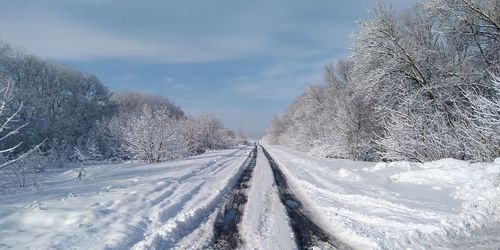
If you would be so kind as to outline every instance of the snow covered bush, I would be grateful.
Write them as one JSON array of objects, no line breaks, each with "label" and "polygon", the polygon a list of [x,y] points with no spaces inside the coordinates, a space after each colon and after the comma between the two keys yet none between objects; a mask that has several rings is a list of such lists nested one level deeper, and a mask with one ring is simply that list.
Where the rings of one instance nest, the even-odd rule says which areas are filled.
[{"label": "snow covered bush", "polygon": [[160,162],[175,159],[187,155],[196,155],[211,150],[227,148],[235,144],[235,133],[225,128],[221,122],[211,115],[204,115],[196,117],[186,117],[181,109],[164,97],[130,92],[132,93],[119,93],[111,98],[116,103],[117,113],[110,120],[99,125],[98,136],[102,140],[101,144],[107,148],[112,156],[125,159],[136,159],[151,162]]},{"label": "snow covered bush", "polygon": [[40,152],[40,150],[37,150],[25,156],[20,158],[2,170],[0,170],[0,193],[9,193],[27,190],[40,191],[41,186],[38,181],[38,174],[48,167],[49,167],[51,163],[50,158]]},{"label": "snow covered bush", "polygon": [[183,135],[189,154],[199,154],[210,150],[225,149],[236,144],[236,135],[231,131],[225,128],[221,122],[211,115],[202,115],[197,117],[193,117],[186,119],[182,122],[183,126]]},{"label": "snow covered bush", "polygon": [[144,160],[148,162],[159,162],[178,158],[182,156],[186,153],[186,147],[182,135],[181,122],[170,113],[169,110],[161,108],[155,108],[145,105],[141,112],[129,114],[122,113],[112,118],[109,125],[113,134],[116,138],[120,138],[122,149],[130,158]]}]

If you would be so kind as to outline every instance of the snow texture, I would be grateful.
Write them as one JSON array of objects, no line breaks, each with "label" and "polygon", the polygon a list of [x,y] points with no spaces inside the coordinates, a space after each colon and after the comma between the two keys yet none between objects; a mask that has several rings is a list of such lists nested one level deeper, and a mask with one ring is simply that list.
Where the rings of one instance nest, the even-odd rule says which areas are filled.
[{"label": "snow texture", "polygon": [[282,204],[278,195],[278,190],[274,181],[273,175],[270,165],[261,148],[258,147],[257,162],[251,182],[250,190],[248,194],[248,200],[245,208],[240,230],[245,245],[244,249],[297,249],[294,238],[294,236],[284,205]]},{"label": "snow texture", "polygon": [[[226,197],[242,172],[252,147],[241,147],[228,150],[210,152],[199,156],[159,164],[129,163],[89,166],[83,179],[77,182],[75,169],[55,169],[40,174],[41,190],[39,194],[27,192],[2,196],[0,207],[0,249],[210,249],[214,236],[214,224]],[[491,163],[473,163],[450,159],[445,159],[421,164],[409,162],[375,163],[319,158],[278,146],[265,146],[286,177],[289,188],[300,201],[308,216],[328,234],[356,249],[499,249],[500,242],[500,158]],[[285,208],[280,201],[269,163],[259,148],[255,170],[249,183],[247,202],[239,229],[244,249],[297,249]]]},{"label": "snow texture", "polygon": [[129,163],[101,165],[88,167],[86,177],[81,181],[76,181],[76,172],[72,170],[56,170],[40,175],[42,187],[40,194],[26,193],[3,196],[0,208],[0,248],[5,249],[142,249],[203,248],[210,244],[213,236],[213,225],[220,205],[241,171],[252,147],[242,147],[235,149],[211,152],[187,159],[158,164]]},{"label": "snow texture", "polygon": [[459,248],[466,249],[472,246],[476,249],[498,249],[500,245],[500,157],[492,163],[472,163],[451,159],[445,159],[421,164],[408,162],[372,163],[314,157],[279,146],[265,146],[285,174],[291,189],[303,203],[316,223],[336,238],[357,249],[428,249],[432,248],[453,249]]}]

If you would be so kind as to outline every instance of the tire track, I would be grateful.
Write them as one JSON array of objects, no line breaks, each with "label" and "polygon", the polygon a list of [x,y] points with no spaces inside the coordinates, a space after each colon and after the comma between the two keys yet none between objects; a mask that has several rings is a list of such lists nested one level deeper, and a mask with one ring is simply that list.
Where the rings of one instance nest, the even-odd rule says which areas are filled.
[{"label": "tire track", "polygon": [[269,162],[273,173],[274,179],[279,191],[280,200],[284,205],[288,214],[295,237],[296,242],[299,249],[311,249],[315,247],[319,247],[323,249],[351,249],[351,248],[328,234],[313,222],[306,214],[303,208],[303,205],[289,189],[285,176],[276,163],[269,154],[264,147],[261,146],[266,157]]},{"label": "tire track", "polygon": [[252,151],[252,153],[246,167],[238,179],[225,203],[221,212],[215,222],[214,227],[214,235],[213,248],[218,249],[235,249],[241,245],[241,238],[239,232],[238,225],[240,222],[243,215],[245,205],[247,201],[246,189],[249,187],[248,183],[252,176],[253,170],[256,165],[257,149],[256,145]]},{"label": "tire track", "polygon": [[[170,179],[170,187],[154,199],[157,203],[161,196],[167,199],[151,206],[160,211],[148,220],[154,222],[148,228],[141,240],[133,242],[132,249],[171,249],[176,247],[179,242],[188,237],[205,223],[210,220],[209,215],[214,214],[217,212],[225,197],[232,189],[232,183],[235,183],[246,166],[250,158],[248,149],[243,150],[238,150],[227,155],[221,160],[213,160],[190,173],[179,177]],[[231,168],[231,177],[223,182],[211,179],[211,176],[216,179],[225,176],[217,175],[221,170]],[[214,187],[213,193],[206,194],[207,187]],[[238,163],[237,172],[231,167],[233,163]],[[202,200],[199,195],[207,196]],[[223,184],[223,186],[210,184]],[[201,202],[193,202],[194,200],[198,200]]]}]

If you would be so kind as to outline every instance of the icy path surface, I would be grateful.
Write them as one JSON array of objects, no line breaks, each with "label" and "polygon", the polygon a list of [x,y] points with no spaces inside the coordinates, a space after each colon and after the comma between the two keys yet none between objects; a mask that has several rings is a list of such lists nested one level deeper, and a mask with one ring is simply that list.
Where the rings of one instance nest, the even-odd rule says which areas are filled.
[{"label": "icy path surface", "polygon": [[500,249],[500,172],[500,158],[493,163],[471,163],[451,159],[447,159],[421,164],[405,162],[383,163],[370,163],[312,157],[305,154],[282,147],[264,145],[285,175],[290,188],[306,208],[315,223],[336,238],[357,249],[466,249],[472,246],[476,249]]},{"label": "icy path surface", "polygon": [[278,190],[274,182],[273,175],[271,168],[267,159],[264,155],[261,147],[259,145],[257,156],[257,163],[251,181],[248,196],[248,200],[244,212],[242,222],[240,225],[240,229],[242,240],[246,249],[297,249],[295,242],[294,235],[289,224],[290,223],[283,204],[282,204],[278,195]]},{"label": "icy path surface", "polygon": [[86,176],[82,181],[76,181],[76,172],[72,170],[54,170],[40,176],[42,188],[40,194],[28,193],[2,196],[0,207],[0,249],[131,249],[205,248],[212,240],[214,222],[220,205],[242,171],[252,147],[241,148],[209,153],[187,159],[158,164],[145,164],[133,163],[92,166],[88,168]]}]

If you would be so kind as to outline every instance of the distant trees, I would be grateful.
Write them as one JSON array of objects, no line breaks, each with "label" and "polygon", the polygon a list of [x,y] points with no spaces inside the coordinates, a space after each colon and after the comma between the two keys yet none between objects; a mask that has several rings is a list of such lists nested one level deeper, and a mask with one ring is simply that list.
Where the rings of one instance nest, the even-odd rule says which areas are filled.
[{"label": "distant trees", "polygon": [[498,122],[500,118],[500,110],[498,106],[498,86],[500,44],[499,13],[498,0],[432,0],[399,13],[376,2],[373,9],[373,20],[360,23],[360,30],[354,37],[354,46],[351,60],[338,62],[335,66],[329,65],[325,67],[325,85],[311,87],[272,123],[266,138],[273,142],[287,145],[322,156],[367,160],[377,159],[426,161],[447,157],[477,160],[491,160],[500,155],[500,150]]},{"label": "distant trees", "polygon": [[222,149],[227,148],[238,143],[236,140],[236,136],[234,132],[225,128],[221,122],[211,115],[203,115],[196,117],[190,117],[184,121],[184,137],[189,154],[198,154],[210,150]]},{"label": "distant trees", "polygon": [[23,152],[45,140],[41,148],[45,151],[50,151],[55,157],[65,160],[69,160],[73,154],[73,147],[81,147],[86,144],[95,129],[96,121],[100,120],[109,112],[110,104],[110,93],[95,76],[83,73],[30,56],[16,52],[5,45],[0,50],[0,60],[5,75],[12,79],[12,91],[13,101],[10,107],[18,107],[22,102],[23,106],[18,115],[19,123],[27,124],[19,136],[24,143],[16,151]]},{"label": "distant trees", "polygon": [[136,113],[140,113],[145,106],[155,109],[161,109],[168,110],[171,117],[178,119],[184,117],[185,115],[181,108],[177,106],[172,102],[168,98],[160,96],[142,93],[134,92],[120,92],[112,94],[111,100],[118,113],[122,113],[128,115]]},{"label": "distant trees", "polygon": [[165,97],[133,92],[112,93],[93,75],[84,73],[13,50],[6,44],[0,42],[0,79],[10,79],[8,85],[4,84],[4,102],[0,110],[16,110],[8,120],[9,124],[14,122],[20,126],[11,133],[17,133],[15,140],[11,135],[0,140],[0,147],[7,148],[11,156],[22,155],[44,142],[40,147],[41,153],[59,162],[80,161],[82,157],[88,160],[127,159],[136,159],[151,162],[158,162],[174,159],[182,156],[202,153],[208,150],[227,148],[237,143],[235,133],[225,128],[220,121],[211,116],[187,117],[181,109]]},{"label": "distant trees", "polygon": [[234,142],[237,145],[250,145],[251,141],[250,143],[249,139],[245,133],[240,129],[235,133]]},{"label": "distant trees", "polygon": [[274,119],[265,138],[272,143],[284,144],[317,155],[327,157],[361,159],[367,160],[374,156],[369,154],[371,145],[367,135],[375,129],[367,120],[367,108],[358,96],[354,95],[351,84],[352,70],[352,61],[344,60],[334,65],[325,66],[324,73],[326,85],[312,86],[292,103],[286,111]]},{"label": "distant trees", "polygon": [[113,94],[111,101],[114,107],[114,112],[108,116],[99,126],[100,149],[108,158],[112,157],[117,158],[144,160],[150,162],[160,162],[178,157],[183,154],[181,148],[182,141],[179,120],[185,116],[182,110],[164,97],[140,93],[128,92]]},{"label": "distant trees", "polygon": [[108,121],[103,124],[107,141],[103,149],[112,150],[111,155],[122,158],[137,159],[153,162],[159,162],[178,158],[183,156],[199,154],[209,150],[224,149],[236,144],[236,139],[234,133],[224,127],[222,123],[212,116],[206,115],[195,117],[186,117],[181,109],[164,97],[146,94],[125,92],[116,94],[111,98],[117,111]]}]

